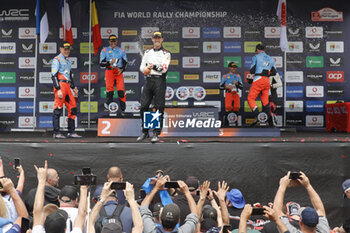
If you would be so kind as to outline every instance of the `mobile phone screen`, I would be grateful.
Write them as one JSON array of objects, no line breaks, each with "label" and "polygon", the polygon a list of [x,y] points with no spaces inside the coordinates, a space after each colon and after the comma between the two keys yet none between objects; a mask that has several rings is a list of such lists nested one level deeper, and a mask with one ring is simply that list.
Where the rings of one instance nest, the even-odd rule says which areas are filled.
[{"label": "mobile phone screen", "polygon": [[166,188],[179,188],[178,182],[176,181],[168,181],[170,182],[166,182],[164,186]]},{"label": "mobile phone screen", "polygon": [[124,190],[126,187],[126,182],[113,182],[111,185],[111,189],[120,190]]}]

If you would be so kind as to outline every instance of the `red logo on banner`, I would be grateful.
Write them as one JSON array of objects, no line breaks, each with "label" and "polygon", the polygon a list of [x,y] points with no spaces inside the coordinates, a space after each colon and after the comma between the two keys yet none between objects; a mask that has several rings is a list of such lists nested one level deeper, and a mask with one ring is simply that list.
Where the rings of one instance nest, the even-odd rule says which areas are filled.
[{"label": "red logo on banner", "polygon": [[234,28],[230,28],[230,32],[233,33],[235,32],[235,29]]},{"label": "red logo on banner", "polygon": [[192,59],[191,57],[189,60],[189,63],[193,63],[194,61],[193,57]]},{"label": "red logo on banner", "polygon": [[110,34],[112,33],[112,30],[111,29],[107,29],[107,33]]},{"label": "red logo on banner", "polygon": [[[81,72],[80,75],[80,83],[89,83],[89,73],[87,72]],[[91,83],[98,83],[98,73],[96,72],[91,72]]]},{"label": "red logo on banner", "polygon": [[28,123],[30,122],[30,118],[25,118],[25,122]]},{"label": "red logo on banner", "polygon": [[316,11],[312,12],[311,15],[311,20],[314,21],[343,21],[343,12],[337,11],[331,8],[327,7],[326,7]]},{"label": "red logo on banner", "polygon": [[193,33],[194,31],[194,29],[190,28],[189,31],[189,33]]},{"label": "red logo on banner", "polygon": [[314,27],[312,30],[313,33],[316,33],[317,31],[316,27],[315,29]]},{"label": "red logo on banner", "polygon": [[30,89],[28,88],[26,88],[25,91],[25,93],[28,93],[26,94],[30,93]]},{"label": "red logo on banner", "polygon": [[276,31],[275,27],[274,29],[273,27],[271,30],[271,33],[275,33]]},{"label": "red logo on banner", "polygon": [[28,64],[30,63],[30,59],[25,59],[25,63]]},{"label": "red logo on banner", "polygon": [[344,71],[327,71],[327,82],[344,82]]},{"label": "red logo on banner", "polygon": [[25,29],[25,33],[28,34],[30,33],[30,30],[29,29]]},{"label": "red logo on banner", "polygon": [[245,78],[244,78],[246,83],[247,83],[247,79],[253,79],[254,75],[253,77],[253,74],[252,74],[248,71],[247,70],[244,74]]}]

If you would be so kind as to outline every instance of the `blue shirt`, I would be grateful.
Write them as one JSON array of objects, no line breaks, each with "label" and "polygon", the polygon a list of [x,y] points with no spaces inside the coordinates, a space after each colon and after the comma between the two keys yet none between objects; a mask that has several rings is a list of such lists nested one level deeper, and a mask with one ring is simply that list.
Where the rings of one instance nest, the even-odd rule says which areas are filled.
[{"label": "blue shirt", "polygon": [[[120,218],[121,221],[123,226],[123,232],[130,233],[133,227],[133,224],[131,210],[129,207],[125,206],[121,213]],[[109,201],[104,204],[103,209],[104,207],[107,214],[108,215],[112,215],[115,209],[116,208],[117,208],[118,203],[114,201]]]},{"label": "blue shirt", "polygon": [[122,59],[126,61],[124,62],[127,62],[127,59],[125,51],[119,47],[117,47],[113,49],[109,46],[101,50],[100,57],[100,64],[105,58],[108,62],[115,58],[117,59],[117,66],[120,68],[124,67],[123,66]]},{"label": "blue shirt", "polygon": [[232,85],[234,85],[234,79],[237,82],[242,83],[242,81],[240,75],[235,73],[236,74],[232,74],[228,73],[224,75],[223,74],[220,85],[225,84],[225,86],[227,86],[231,84]]},{"label": "blue shirt", "polygon": [[251,67],[252,69],[255,65],[255,71],[254,82],[256,79],[260,79],[261,75],[265,69],[265,72],[269,72],[272,68],[273,67],[276,69],[275,63],[273,58],[268,55],[264,52],[260,52],[260,53],[256,55],[252,58],[252,62]]},{"label": "blue shirt", "polygon": [[63,75],[69,81],[71,81],[70,74],[71,67],[72,63],[70,59],[69,58],[65,58],[62,54],[60,54],[54,58],[52,62],[51,68],[51,72],[52,76],[55,76],[57,72]]}]

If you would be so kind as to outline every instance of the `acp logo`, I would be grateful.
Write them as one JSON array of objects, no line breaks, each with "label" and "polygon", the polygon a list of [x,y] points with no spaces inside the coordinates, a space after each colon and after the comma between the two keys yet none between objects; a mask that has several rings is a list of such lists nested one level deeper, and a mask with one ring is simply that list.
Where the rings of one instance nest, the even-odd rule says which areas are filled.
[{"label": "acp logo", "polygon": [[[87,72],[81,72],[80,75],[80,83],[89,83],[89,73]],[[98,73],[96,72],[91,72],[91,76],[90,77],[91,83],[98,83]]]},{"label": "acp logo", "polygon": [[254,77],[255,76],[248,71],[246,71],[244,76],[246,77],[244,78],[246,83],[247,83],[249,79],[253,79]]},{"label": "acp logo", "polygon": [[344,71],[327,71],[327,82],[344,82]]}]

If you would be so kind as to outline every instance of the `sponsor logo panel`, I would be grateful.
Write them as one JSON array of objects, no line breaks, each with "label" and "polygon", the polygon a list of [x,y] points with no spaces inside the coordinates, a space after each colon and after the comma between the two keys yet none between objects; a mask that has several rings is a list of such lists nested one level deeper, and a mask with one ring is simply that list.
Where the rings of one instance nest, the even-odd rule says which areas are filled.
[{"label": "sponsor logo panel", "polygon": [[15,54],[16,52],[16,43],[12,42],[1,42],[0,45],[0,54]]},{"label": "sponsor logo panel", "polygon": [[[80,112],[83,113],[88,113],[88,111],[89,105],[87,101],[81,101],[80,104]],[[96,101],[91,101],[90,104],[90,112],[93,113],[97,113],[98,111],[98,102]]]},{"label": "sponsor logo panel", "polygon": [[20,98],[34,98],[34,87],[19,87],[18,96]]},{"label": "sponsor logo panel", "polygon": [[56,54],[57,50],[57,43],[53,42],[46,42],[48,43],[39,44],[39,53],[42,54]]},{"label": "sponsor logo panel", "polygon": [[199,80],[199,75],[197,74],[184,74],[184,80]]},{"label": "sponsor logo panel", "polygon": [[240,53],[242,49],[242,43],[240,42],[224,42],[224,53]]},{"label": "sponsor logo panel", "polygon": [[303,71],[287,71],[286,74],[286,82],[289,83],[302,83],[304,81],[303,78]]},{"label": "sponsor logo panel", "polygon": [[121,44],[121,48],[125,50],[124,51],[128,54],[138,54],[139,52],[140,51],[138,42],[122,42]]},{"label": "sponsor logo panel", "polygon": [[327,71],[327,82],[344,82],[345,74],[344,76],[344,71]]},{"label": "sponsor logo panel", "polygon": [[220,53],[221,51],[221,42],[203,42],[203,53]]},{"label": "sponsor logo panel", "polygon": [[279,27],[265,27],[264,30],[264,34],[265,38],[280,38],[280,34],[281,28]]},{"label": "sponsor logo panel", "polygon": [[305,30],[305,34],[306,38],[323,38],[323,27],[306,27]]},{"label": "sponsor logo panel", "polygon": [[16,64],[15,59],[16,58],[10,58],[6,57],[4,58],[0,58],[0,68],[14,68],[16,67],[15,62]]},{"label": "sponsor logo panel", "polygon": [[27,28],[20,28],[22,27],[18,28],[18,35],[19,39],[35,39],[36,37],[36,29],[35,27]]},{"label": "sponsor logo panel", "polygon": [[131,72],[124,72],[123,74],[125,84],[126,83],[139,83],[139,72],[133,72],[129,71]]},{"label": "sponsor logo panel", "polygon": [[236,63],[236,64],[240,69],[242,66],[242,57],[240,56],[225,56],[224,59],[224,67],[228,67],[228,64],[232,62]]},{"label": "sponsor logo panel", "polygon": [[288,46],[287,51],[289,53],[303,53],[303,42],[299,41],[295,42],[290,42],[292,41],[288,42]]},{"label": "sponsor logo panel", "polygon": [[19,102],[18,105],[18,112],[21,113],[33,113],[33,102]]},{"label": "sponsor logo panel", "polygon": [[16,87],[0,87],[0,98],[16,98]]},{"label": "sponsor logo panel", "polygon": [[324,95],[324,87],[322,86],[306,86],[306,97],[314,97],[318,98],[319,97],[323,97]]},{"label": "sponsor logo panel", "polygon": [[313,71],[315,72],[306,72],[306,78],[308,82],[323,82],[324,77],[323,72]]},{"label": "sponsor logo panel", "polygon": [[344,53],[344,42],[342,41],[327,41],[326,44],[326,52],[329,53]]},{"label": "sponsor logo panel", "polygon": [[18,117],[18,127],[21,128],[33,128],[34,122],[33,117],[25,116],[22,116]]},{"label": "sponsor logo panel", "polygon": [[343,12],[339,11],[337,11],[334,9],[327,7],[321,9],[320,10],[311,12],[311,20],[314,21],[343,21]]},{"label": "sponsor logo panel", "polygon": [[307,56],[306,59],[306,67],[309,68],[323,68],[324,66],[324,60],[323,56]]},{"label": "sponsor logo panel", "polygon": [[52,119],[51,115],[50,117],[48,116],[40,116],[39,119],[39,127],[42,128],[52,128],[53,126]]},{"label": "sponsor logo panel", "polygon": [[180,43],[178,42],[163,42],[163,47],[168,51],[171,53],[180,53]]},{"label": "sponsor logo panel", "polygon": [[220,65],[222,61],[222,57],[219,57],[210,56],[206,57],[203,57],[201,58],[202,66],[206,68],[216,68]]},{"label": "sponsor logo panel", "polygon": [[221,28],[219,27],[204,27],[203,30],[203,38],[221,38]]},{"label": "sponsor logo panel", "polygon": [[[8,129],[15,128],[16,122],[15,117],[1,117],[0,120],[0,129],[3,129],[10,128]],[[1,109],[0,112],[1,114]]]},{"label": "sponsor logo panel", "polygon": [[152,38],[154,32],[160,31],[159,30],[159,28],[157,27],[141,27],[141,37],[144,38]]},{"label": "sponsor logo panel", "polygon": [[[0,114],[3,113],[16,113],[16,102],[0,102]],[[1,94],[1,90],[0,88],[0,92]],[[0,97],[1,99],[1,95],[0,93]],[[1,118],[3,118],[2,116]]]},{"label": "sponsor logo panel", "polygon": [[220,83],[221,79],[221,72],[219,71],[204,71],[203,74],[203,82],[206,83]]},{"label": "sponsor logo panel", "polygon": [[303,97],[304,91],[304,87],[302,86],[287,86],[286,93],[286,97],[289,98],[299,98]]},{"label": "sponsor logo panel", "polygon": [[54,101],[40,101],[39,104],[39,112],[42,113],[52,113],[54,108]]},{"label": "sponsor logo panel", "polygon": [[343,61],[344,61],[343,57],[331,56],[333,57],[328,57],[326,61],[327,61],[327,66],[330,67],[343,67],[344,63]]},{"label": "sponsor logo panel", "polygon": [[169,71],[167,74],[166,81],[166,83],[179,83],[180,81],[180,73],[178,72]]},{"label": "sponsor logo panel", "polygon": [[14,72],[0,72],[0,84],[5,84],[16,83],[16,73]]},{"label": "sponsor logo panel", "polygon": [[20,69],[34,69],[35,67],[35,57],[19,57],[18,60],[18,65]]},{"label": "sponsor logo panel", "polygon": [[183,64],[183,68],[200,68],[200,57],[183,57],[182,64]]},{"label": "sponsor logo panel", "polygon": [[343,97],[344,95],[344,86],[328,86],[327,89],[327,96],[330,97]]},{"label": "sponsor logo panel", "polygon": [[306,127],[324,127],[324,116],[322,115],[306,115]]},{"label": "sponsor logo panel", "polygon": [[182,37],[185,38],[200,38],[200,27],[183,27],[182,30]]},{"label": "sponsor logo panel", "polygon": [[303,112],[303,101],[286,101],[285,104],[285,108],[286,112]]},{"label": "sponsor logo panel", "polygon": [[261,43],[263,42],[257,41],[245,41],[244,44],[244,52],[247,53],[255,53],[256,45]]},{"label": "sponsor logo panel", "polygon": [[241,27],[224,27],[224,38],[241,38]]},{"label": "sponsor logo panel", "polygon": [[[81,72],[80,75],[80,83],[89,83],[89,73],[87,72]],[[93,83],[98,83],[98,72],[91,72],[90,79],[92,84]]]},{"label": "sponsor logo panel", "polygon": [[324,101],[306,101],[306,112],[324,112]]},{"label": "sponsor logo panel", "polygon": [[109,36],[113,34],[117,36],[117,38],[119,37],[118,34],[118,28],[116,27],[101,27],[100,30],[101,34],[101,38],[104,39],[109,39]]}]

